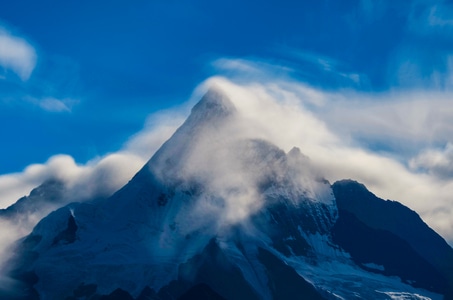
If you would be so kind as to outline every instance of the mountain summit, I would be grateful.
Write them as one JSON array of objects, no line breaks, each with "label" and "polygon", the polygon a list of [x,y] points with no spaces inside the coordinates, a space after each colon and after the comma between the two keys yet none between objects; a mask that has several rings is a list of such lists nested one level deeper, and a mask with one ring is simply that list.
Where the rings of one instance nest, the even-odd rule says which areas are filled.
[{"label": "mountain summit", "polygon": [[[380,227],[359,218],[363,215],[352,209],[358,206],[345,204],[348,199],[362,198],[361,190],[346,193],[339,183],[332,188],[329,182],[314,172],[309,159],[296,148],[287,153],[265,140],[245,137],[240,130],[241,116],[227,96],[218,89],[210,89],[195,106],[187,120],[126,185],[109,198],[68,205],[50,214],[35,227],[32,233],[19,243],[16,256],[9,265],[11,277],[17,280],[21,288],[8,292],[8,298],[27,299],[157,299],[202,299],[200,295],[209,295],[210,299],[335,299],[439,299],[451,289],[448,272],[424,257],[418,249],[394,228]],[[411,264],[421,265],[421,270],[439,281],[435,282],[422,274],[409,274],[416,269]],[[366,245],[372,243],[381,246],[382,255],[374,255]],[[379,241],[388,242],[399,249],[386,249]],[[398,263],[398,258],[407,253],[403,265]],[[392,212],[394,207],[378,213],[385,215]],[[452,248],[442,248],[449,256]],[[412,218],[410,222],[423,222]],[[341,207],[336,197],[341,199]]]},{"label": "mountain summit", "polygon": [[191,111],[191,115],[188,120],[188,122],[195,122],[192,120],[201,120],[208,121],[214,118],[226,117],[237,112],[235,107],[227,95],[220,89],[216,87],[211,87],[197,104],[193,107]]}]

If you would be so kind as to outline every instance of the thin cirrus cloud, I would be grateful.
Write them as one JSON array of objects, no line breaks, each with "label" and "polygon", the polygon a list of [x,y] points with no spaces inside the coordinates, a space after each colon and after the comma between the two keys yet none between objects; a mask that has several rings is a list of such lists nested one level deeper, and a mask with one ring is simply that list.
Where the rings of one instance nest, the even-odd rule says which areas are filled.
[{"label": "thin cirrus cloud", "polygon": [[417,87],[441,89],[451,89],[453,86],[453,63],[451,37],[453,30],[453,7],[446,1],[414,1],[411,5],[405,26],[402,28],[405,36],[400,39],[399,43],[393,50],[388,66],[387,78],[394,84],[409,87]]},{"label": "thin cirrus cloud", "polygon": [[[0,77],[13,92],[12,99],[17,102],[21,102],[39,108],[44,111],[54,113],[67,113],[72,111],[73,106],[79,103],[79,100],[71,97],[54,97],[52,93],[48,94],[48,86],[52,87],[52,83],[47,83],[45,79],[47,75],[42,72],[36,79],[45,87],[36,89],[36,82],[30,78],[37,64],[37,54],[35,48],[24,38],[13,34],[5,28],[0,27],[0,70],[3,69],[3,73]],[[9,76],[10,72],[15,74],[22,82],[18,90],[15,77]],[[56,90],[59,94],[66,92]]]},{"label": "thin cirrus cloud", "polygon": [[50,97],[44,99],[40,101],[39,106],[43,109],[50,112],[70,112],[71,110],[65,102],[67,102],[67,100],[59,100],[55,98]]},{"label": "thin cirrus cloud", "polygon": [[364,74],[360,74],[355,72],[348,71],[348,66],[333,58],[306,51],[303,51],[295,49],[291,49],[286,47],[281,49],[281,51],[296,60],[311,65],[315,68],[322,72],[324,72],[324,76],[331,76],[349,84],[359,85],[359,86],[368,82],[368,80]]},{"label": "thin cirrus cloud", "polygon": [[25,97],[26,102],[30,103],[39,108],[45,111],[50,112],[57,113],[70,112],[72,111],[72,107],[78,103],[80,101],[76,100],[67,98],[63,99],[59,99],[52,97],[46,97],[39,99],[32,97]]},{"label": "thin cirrus cloud", "polygon": [[438,26],[442,27],[447,26],[453,26],[453,19],[449,17],[452,15],[452,8],[447,5],[436,5],[432,7],[431,7],[428,18],[430,27],[431,26]]},{"label": "thin cirrus cloud", "polygon": [[36,65],[37,59],[37,55],[35,50],[25,39],[11,34],[6,29],[0,28],[0,66],[7,70],[11,70],[24,81],[28,80],[32,73]]}]

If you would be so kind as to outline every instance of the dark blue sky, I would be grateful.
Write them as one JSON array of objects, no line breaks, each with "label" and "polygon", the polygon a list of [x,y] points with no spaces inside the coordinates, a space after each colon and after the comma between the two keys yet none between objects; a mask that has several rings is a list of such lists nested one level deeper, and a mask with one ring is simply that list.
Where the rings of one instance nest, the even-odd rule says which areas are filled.
[{"label": "dark blue sky", "polygon": [[[0,11],[0,25],[7,36],[22,39],[35,51],[36,61],[30,76],[19,76],[20,66],[15,69],[0,59],[0,154],[3,159],[0,164],[0,174],[19,171],[31,163],[41,163],[54,154],[61,153],[71,154],[81,164],[97,155],[117,150],[128,137],[142,128],[148,114],[158,110],[175,106],[187,100],[194,88],[205,79],[220,72],[212,63],[220,58],[238,58],[290,67],[289,75],[319,88],[336,90],[347,88],[373,93],[397,89],[448,89],[450,84],[448,80],[452,65],[448,58],[453,49],[453,6],[443,1],[253,1],[95,1],[36,1],[26,0],[4,2]],[[54,108],[57,103],[64,103],[64,109]]]}]

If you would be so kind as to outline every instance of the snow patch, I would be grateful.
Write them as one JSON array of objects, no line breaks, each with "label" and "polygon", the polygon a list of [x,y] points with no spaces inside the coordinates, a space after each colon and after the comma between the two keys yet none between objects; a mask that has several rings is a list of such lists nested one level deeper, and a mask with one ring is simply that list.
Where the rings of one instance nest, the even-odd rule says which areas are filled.
[{"label": "snow patch", "polygon": [[434,294],[430,297],[424,296],[417,293],[399,292],[386,292],[377,290],[376,292],[380,293],[385,294],[391,298],[393,300],[438,300],[443,299],[443,297],[439,295],[434,295]]}]

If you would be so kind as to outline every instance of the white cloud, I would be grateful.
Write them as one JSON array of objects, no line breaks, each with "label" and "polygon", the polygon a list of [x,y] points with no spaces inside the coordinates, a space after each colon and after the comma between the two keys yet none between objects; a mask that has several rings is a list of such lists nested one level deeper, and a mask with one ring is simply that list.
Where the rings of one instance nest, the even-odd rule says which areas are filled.
[{"label": "white cloud", "polygon": [[50,178],[56,178],[64,181],[72,192],[71,200],[75,201],[112,193],[125,184],[166,140],[170,137],[178,126],[182,123],[188,112],[186,105],[171,111],[165,111],[154,114],[149,117],[144,129],[129,139],[120,151],[93,159],[84,164],[77,164],[71,156],[61,154],[52,156],[45,163],[33,164],[25,168],[22,172],[0,175],[0,208],[4,208],[12,204],[21,197],[27,195],[31,190]]},{"label": "white cloud", "polygon": [[[44,163],[30,165],[21,172],[10,174],[0,175],[0,208],[5,208],[14,203],[20,198],[29,194],[31,190],[49,179],[59,179],[65,183],[66,191],[64,200],[68,203],[74,201],[82,201],[110,195],[126,184],[160,146],[169,138],[184,119],[188,112],[188,107],[185,105],[179,108],[154,114],[149,117],[143,130],[129,139],[120,151],[96,158],[84,164],[77,164],[71,156],[61,154],[52,156]],[[10,256],[10,246],[13,242],[29,233],[39,220],[52,210],[57,209],[59,204],[50,204],[42,209],[12,221],[8,220],[0,220],[0,227],[8,230],[0,230],[0,284],[14,284],[1,276],[1,266]]]},{"label": "white cloud", "polygon": [[[117,189],[131,176],[137,171],[143,160],[137,158],[133,155],[129,155],[121,153],[108,155],[102,158],[89,162],[85,165],[78,165],[70,155],[57,155],[53,156],[46,162],[42,164],[34,164],[27,167],[23,172],[4,175],[0,176],[0,205],[3,207],[9,206],[21,197],[27,195],[29,191],[49,179],[58,179],[66,183],[72,196],[70,200],[76,200],[108,194],[113,192]],[[76,187],[79,187],[85,184],[88,185],[79,191]],[[95,181],[96,185],[92,186]]]},{"label": "white cloud", "polygon": [[[439,178],[439,171],[451,170],[451,147],[447,138],[453,136],[453,112],[450,94],[418,91],[406,91],[372,94],[351,91],[327,92],[287,78],[278,78],[266,71],[259,76],[259,81],[253,81],[251,77],[244,76],[230,79],[215,77],[208,80],[195,91],[193,99],[183,106],[151,117],[142,131],[127,141],[121,151],[91,161],[83,165],[77,165],[69,156],[55,156],[44,164],[32,165],[21,173],[0,176],[0,197],[3,207],[11,203],[50,176],[59,176],[66,179],[74,191],[83,192],[74,196],[79,199],[103,192],[109,194],[126,182],[183,121],[188,114],[188,105],[192,105],[205,85],[214,84],[222,88],[231,98],[246,121],[237,125],[241,130],[241,136],[267,139],[287,152],[296,145],[331,182],[348,177],[363,182],[371,191],[383,198],[397,200],[417,211],[427,223],[453,243],[453,204],[450,197],[453,186],[453,178],[446,176]],[[434,150],[439,144],[448,146],[443,150]],[[230,64],[246,64],[246,60]],[[428,149],[419,154],[419,149]],[[257,70],[254,63],[253,73]]]},{"label": "white cloud", "polygon": [[424,151],[410,161],[410,167],[415,170],[421,169],[426,171],[433,175],[449,180],[453,178],[453,143],[448,143],[443,150],[435,149],[429,149]]},{"label": "white cloud", "polygon": [[[345,64],[331,57],[318,54],[302,50],[285,47],[281,47],[281,51],[296,61],[302,62],[304,67],[302,69],[309,67],[308,71],[302,71],[302,74],[307,78],[313,77],[313,74],[309,74],[312,69],[316,72],[322,72],[324,76],[331,78],[349,85],[360,86],[368,83],[368,78],[363,74],[355,72],[350,72],[349,67]],[[293,70],[280,66],[278,67],[289,72]],[[268,69],[274,69],[273,65],[268,65]],[[255,73],[261,72],[262,74],[263,69],[261,68]],[[242,65],[246,65],[248,61],[243,61]],[[296,72],[301,72],[300,66]],[[244,66],[241,67],[246,70]],[[261,64],[265,64],[262,61]]]},{"label": "white cloud", "polygon": [[418,149],[416,147],[431,145],[445,144],[453,134],[453,110],[451,94],[444,92],[402,91],[398,92],[383,93],[378,95],[371,95],[356,93],[348,93],[344,95],[332,95],[331,101],[318,113],[319,117],[325,120],[337,134],[352,136],[356,141],[361,140],[382,144],[395,150],[403,151],[404,155]]},{"label": "white cloud", "polygon": [[[181,107],[175,108],[171,110],[161,111],[148,117],[145,125],[143,129],[128,140],[123,147],[123,150],[145,159],[149,159],[154,153],[175,131],[178,126],[182,124],[189,113],[191,107],[189,106],[194,102],[191,100]],[[197,102],[199,99],[197,93]]]},{"label": "white cloud", "polygon": [[59,99],[52,97],[45,97],[40,99],[28,96],[24,98],[26,102],[30,103],[36,106],[45,111],[50,112],[57,113],[66,112],[70,112],[72,111],[72,107],[78,103],[80,102],[77,100],[71,99],[69,98]]},{"label": "white cloud", "polygon": [[[253,135],[266,138],[286,151],[295,146],[299,147],[325,175],[331,181],[347,178],[351,178],[362,182],[372,191],[382,198],[397,200],[418,212],[426,222],[453,244],[453,221],[451,217],[453,210],[451,195],[453,184],[453,177],[438,179],[439,172],[447,172],[451,166],[449,146],[441,154],[442,160],[427,160],[423,154],[415,161],[425,168],[430,167],[430,172],[420,172],[408,167],[414,154],[418,153],[419,149],[428,149],[439,144],[446,144],[449,137],[453,136],[453,111],[451,103],[452,95],[447,93],[412,91],[405,91],[376,94],[370,94],[350,91],[328,92],[313,89],[312,93],[299,93],[299,87],[306,91],[310,87],[295,81],[282,81],[269,75],[266,81],[251,83],[232,82],[221,78],[210,79],[224,88],[234,101],[236,105],[255,125],[246,129]],[[313,105],[306,99],[309,94],[317,95],[322,100]],[[421,165],[421,158],[425,158],[424,165]]]},{"label": "white cloud", "polygon": [[122,152],[104,156],[104,157],[91,161],[84,165],[78,165],[70,155],[54,155],[46,162],[42,164],[32,164],[21,173],[11,174],[0,176],[0,205],[4,207],[9,206],[19,198],[27,194],[34,188],[49,179],[59,179],[65,183],[65,190],[61,199],[56,203],[48,203],[44,204],[36,210],[25,212],[13,219],[0,219],[1,228],[8,230],[0,230],[0,282],[7,279],[1,277],[2,266],[9,258],[11,254],[10,246],[18,239],[28,234],[39,221],[49,213],[63,205],[76,201],[80,201],[109,196],[127,182],[139,169],[144,163],[143,159],[127,152]]},{"label": "white cloud", "polygon": [[[0,26],[0,70],[11,71],[17,75],[22,81],[27,81],[35,68],[37,61],[37,56],[35,48],[25,39],[19,36],[13,34]],[[20,100],[27,102],[45,111],[54,113],[71,112],[73,106],[80,101],[66,97],[64,98],[57,98],[50,95],[46,97],[37,97],[32,94],[20,97],[21,91],[16,96],[12,97],[15,101]],[[61,59],[58,64],[62,64],[65,68],[65,73],[64,77],[67,78],[68,66],[72,72],[75,67],[65,62],[65,59]],[[5,73],[0,75],[0,80],[3,79],[9,80],[8,72],[3,72]],[[53,85],[44,81],[40,84],[46,87],[43,89],[50,89],[47,87]],[[60,67],[57,65],[57,70],[51,70],[54,74]],[[2,100],[6,102],[11,100]]]},{"label": "white cloud", "polygon": [[235,60],[225,58],[221,58],[221,59],[216,60],[213,62],[213,66],[218,69],[222,69],[237,72],[247,72],[248,74],[253,73],[261,72],[260,68],[251,64],[244,60],[238,59],[233,59]]},{"label": "white cloud", "polygon": [[50,112],[65,112],[63,111],[70,112],[71,110],[65,102],[68,102],[66,101],[59,100],[55,98],[50,97],[44,99],[39,102],[39,106],[43,109]]},{"label": "white cloud", "polygon": [[37,57],[35,49],[24,39],[13,35],[8,32],[4,29],[0,28],[0,64],[3,68],[12,70],[15,73],[25,82],[30,76],[36,64]]}]

